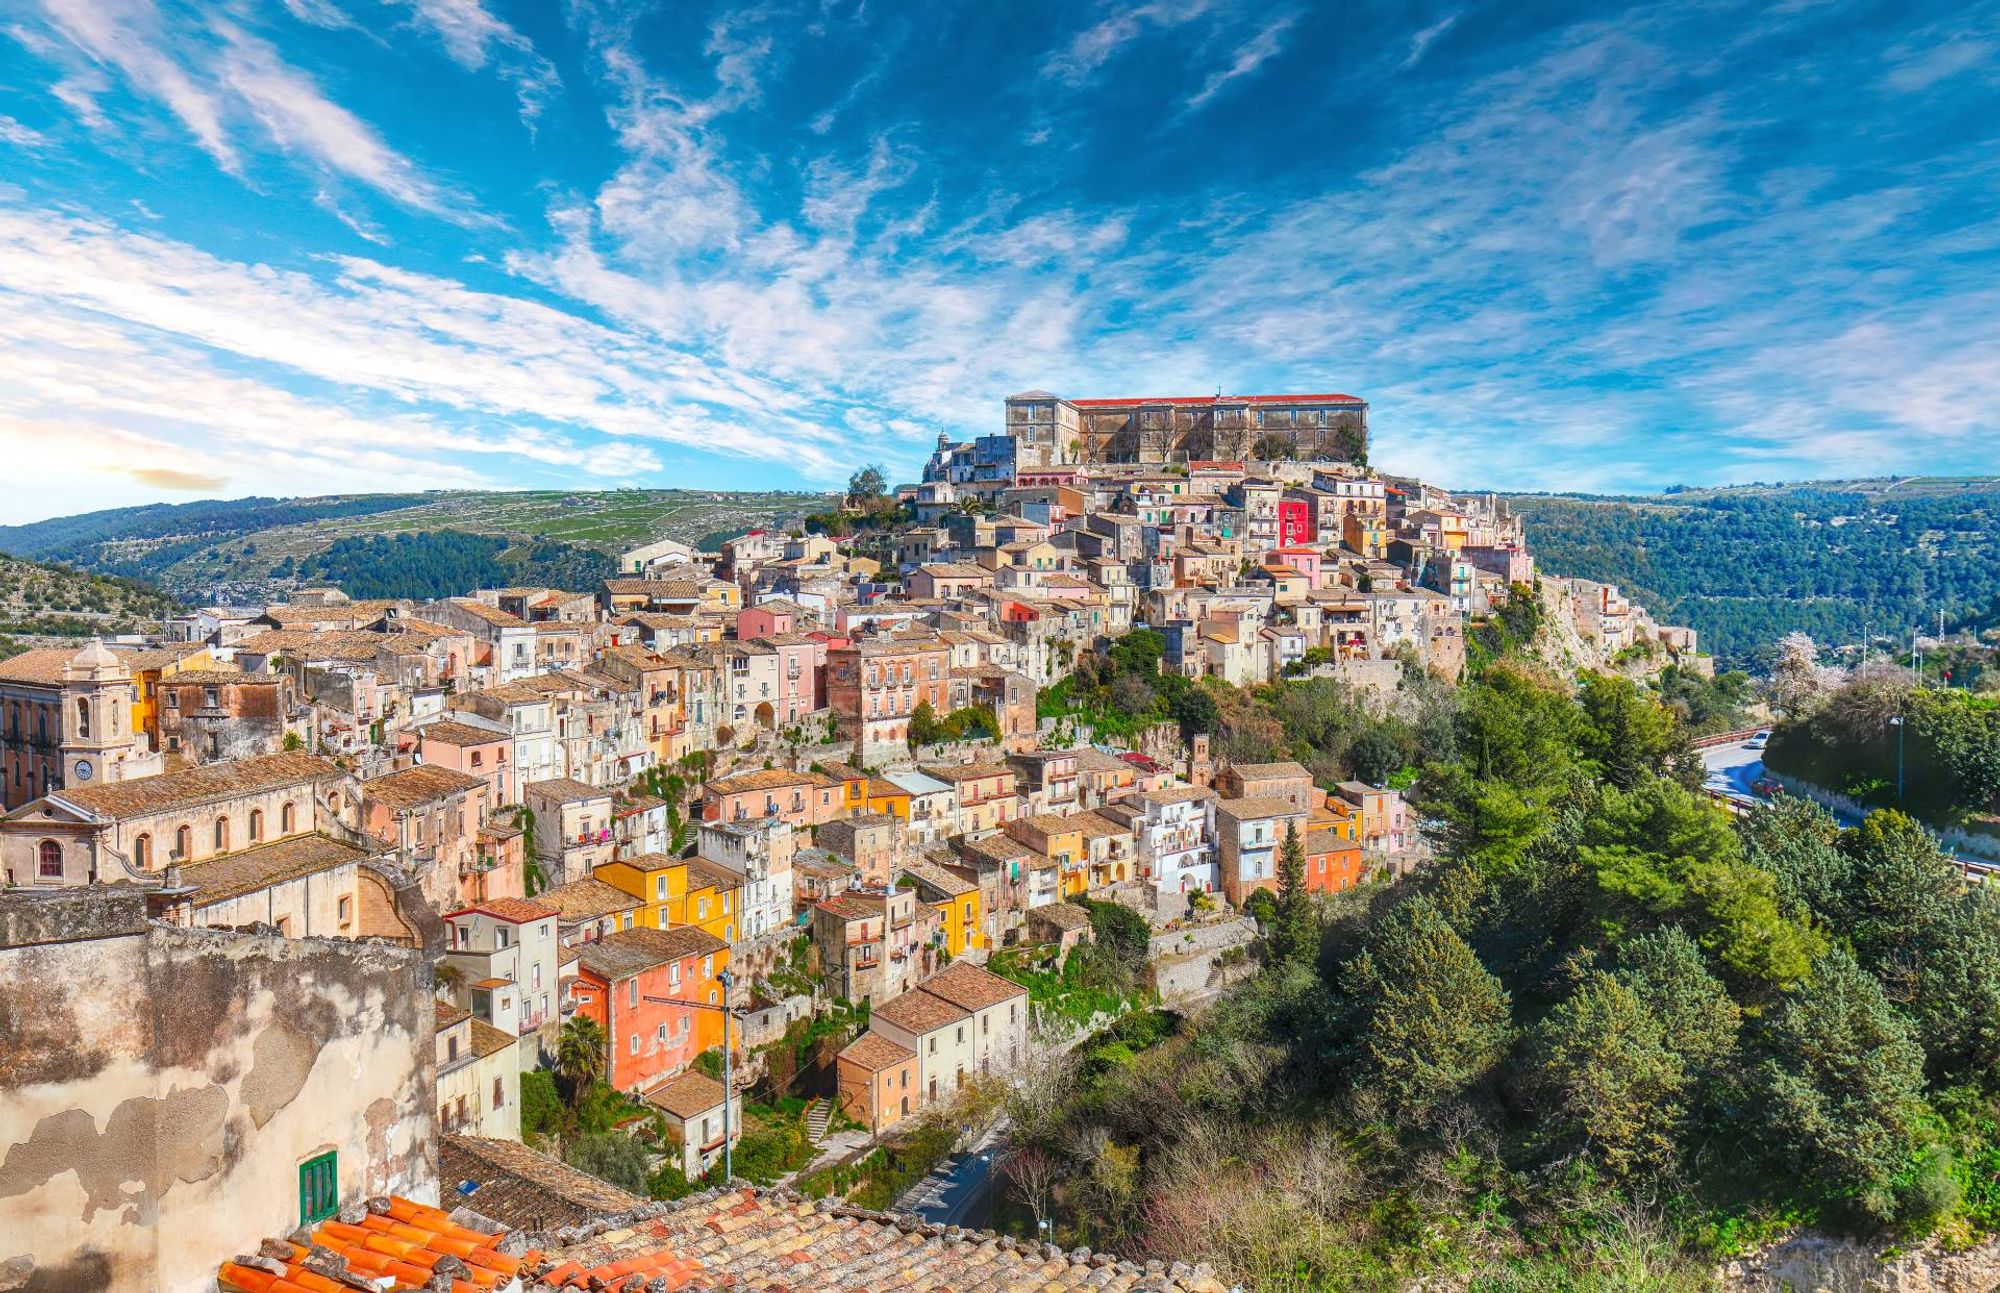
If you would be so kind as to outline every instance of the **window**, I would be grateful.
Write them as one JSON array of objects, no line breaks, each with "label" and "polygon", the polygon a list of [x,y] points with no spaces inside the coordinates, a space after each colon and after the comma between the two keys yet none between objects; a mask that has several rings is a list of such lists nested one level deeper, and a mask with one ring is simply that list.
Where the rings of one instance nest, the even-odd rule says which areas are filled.
[{"label": "window", "polygon": [[227,816],[217,817],[214,828],[214,845],[217,852],[228,851],[230,844],[230,824]]},{"label": "window", "polygon": [[64,874],[64,868],[61,844],[53,840],[45,840],[40,843],[38,850],[38,874],[41,879],[62,879]]},{"label": "window", "polygon": [[149,869],[151,864],[151,839],[150,834],[141,834],[135,838],[133,845],[133,858],[135,865],[143,869]]},{"label": "window", "polygon": [[343,896],[338,899],[337,906],[337,918],[340,925],[344,926],[350,923],[352,918],[352,907],[353,899],[348,896]]},{"label": "window", "polygon": [[91,734],[90,711],[88,698],[78,698],[76,702],[77,718],[77,732],[80,737],[88,738]]},{"label": "window", "polygon": [[214,687],[205,687],[204,692],[204,706],[208,708],[219,708],[219,689]]},{"label": "window", "polygon": [[474,768],[478,768],[482,766],[482,754],[478,751],[472,751],[470,758],[470,765]]},{"label": "window", "polygon": [[661,1022],[657,1027],[656,1037],[658,1042],[663,1046],[667,1039],[667,1027],[665,1022]]},{"label": "window", "polygon": [[503,950],[510,946],[511,932],[505,925],[495,927],[496,950]]},{"label": "window", "polygon": [[628,981],[628,1007],[635,1009],[639,1006],[639,984],[636,977]]},{"label": "window", "polygon": [[290,834],[296,830],[296,810],[294,804],[288,802],[281,808],[281,833]]},{"label": "window", "polygon": [[182,825],[177,829],[175,844],[175,856],[183,860],[187,859],[191,856],[192,846],[192,831],[190,826]]},{"label": "window", "polygon": [[454,1035],[447,1038],[447,1062],[455,1061],[458,1057],[459,1051],[459,1038]]},{"label": "window", "polygon": [[332,1217],[339,1209],[337,1169],[337,1153],[329,1152],[304,1161],[299,1168],[299,1192],[301,1225],[309,1225]]},{"label": "window", "polygon": [[639,1035],[635,1032],[629,1037],[629,1053],[634,1056],[639,1055],[640,1039]]},{"label": "window", "polygon": [[493,1083],[493,1091],[491,1107],[495,1109],[505,1108],[505,1097],[504,1078],[496,1077]]},{"label": "window", "polygon": [[253,842],[260,841],[263,837],[263,827],[264,815],[261,810],[252,810],[249,819],[249,839]]}]

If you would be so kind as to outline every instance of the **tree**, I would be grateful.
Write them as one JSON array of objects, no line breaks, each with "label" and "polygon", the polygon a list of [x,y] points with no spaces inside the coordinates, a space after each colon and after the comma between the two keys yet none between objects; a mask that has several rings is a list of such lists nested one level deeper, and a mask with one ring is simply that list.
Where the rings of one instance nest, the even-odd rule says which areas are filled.
[{"label": "tree", "polygon": [[1587,764],[1604,780],[1622,790],[1629,790],[1647,775],[1668,775],[1678,766],[1699,769],[1699,763],[1691,758],[1687,739],[1673,712],[1625,678],[1593,673],[1584,676],[1579,697],[1585,720],[1580,731],[1582,754]]},{"label": "tree", "polygon": [[848,490],[849,498],[858,503],[866,503],[882,497],[886,493],[887,485],[886,477],[879,464],[870,464],[856,471],[850,478]]},{"label": "tree", "polygon": [[[1857,828],[1841,833],[1840,848],[1851,864],[1831,913],[1852,941],[1857,960],[1885,982],[1913,972],[1929,930],[1939,922],[1964,886],[1958,870],[1940,851],[1935,839],[1917,820],[1891,809],[1872,812]],[[1892,986],[1891,999],[1906,1003],[1910,997]]]},{"label": "tree", "polygon": [[1811,800],[1780,795],[1763,810],[1738,817],[1736,826],[1746,860],[1773,875],[1781,897],[1791,909],[1824,915],[1834,911],[1853,864],[1839,847],[1841,829],[1831,813]]},{"label": "tree", "polygon": [[1660,1023],[1662,1043],[1696,1075],[1720,1075],[1729,1069],[1737,1052],[1742,1013],[1724,985],[1709,969],[1699,943],[1676,924],[1627,942],[1618,951],[1618,978],[1630,987],[1645,1009]]},{"label": "tree", "polygon": [[1798,716],[1811,713],[1840,682],[1840,671],[1820,665],[1819,649],[1811,636],[1801,631],[1792,631],[1779,640],[1769,676],[1769,688],[1772,702],[1789,715]]},{"label": "tree", "polygon": [[1319,939],[1310,893],[1306,886],[1304,847],[1296,823],[1289,824],[1277,861],[1278,894],[1274,928],[1270,938],[1273,963],[1310,966],[1317,960]]},{"label": "tree", "polygon": [[1444,1104],[1462,1097],[1491,1070],[1510,1042],[1509,996],[1428,896],[1406,900],[1385,919],[1368,949],[1348,966],[1349,993],[1362,999],[1367,1017],[1362,1035],[1369,1077],[1392,1108],[1408,1121],[1421,1122]]},{"label": "tree", "polygon": [[644,1147],[634,1138],[621,1132],[611,1131],[579,1137],[570,1144],[563,1157],[568,1164],[642,1198],[648,1195],[648,1158]]},{"label": "tree", "polygon": [[572,1104],[580,1107],[594,1084],[604,1074],[607,1061],[607,1043],[603,1029],[596,1020],[586,1015],[578,1014],[563,1026],[558,1041],[555,1069],[569,1087]]},{"label": "tree", "polygon": [[1372,723],[1362,729],[1348,748],[1347,755],[1350,768],[1356,778],[1374,785],[1381,785],[1408,762],[1406,750],[1385,724]]},{"label": "tree", "polygon": [[1593,973],[1537,1026],[1532,1043],[1534,1084],[1553,1111],[1553,1140],[1580,1144],[1600,1154],[1613,1174],[1620,1177],[1665,1166],[1673,1157],[1685,1108],[1682,1095],[1689,1082],[1686,1064],[1667,1044],[1663,1022],[1627,981],[1601,971]]},{"label": "tree", "polygon": [[1895,1210],[1891,1181],[1918,1149],[1918,1119],[1922,1109],[1923,1053],[1877,983],[1844,951],[1835,949],[1816,961],[1811,978],[1788,993],[1768,1018],[1761,1039],[1764,1056],[1754,1075],[1760,1117],[1774,1151],[1806,1180],[1818,1183],[1830,1197],[1849,1200],[1877,1222],[1891,1219]]}]

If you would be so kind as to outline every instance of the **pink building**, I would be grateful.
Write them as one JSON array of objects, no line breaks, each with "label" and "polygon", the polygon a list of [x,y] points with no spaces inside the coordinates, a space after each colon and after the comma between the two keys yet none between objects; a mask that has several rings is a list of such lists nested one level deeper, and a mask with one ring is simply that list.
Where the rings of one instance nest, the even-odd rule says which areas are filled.
[{"label": "pink building", "polygon": [[453,720],[429,723],[419,731],[418,751],[423,765],[446,768],[479,778],[487,783],[486,807],[495,808],[518,801],[518,789],[508,753],[513,741],[512,733],[495,731]]},{"label": "pink building", "polygon": [[1325,588],[1323,565],[1324,561],[1323,554],[1315,548],[1301,545],[1279,547],[1271,552],[1270,557],[1295,570],[1306,579],[1309,587],[1315,591]]},{"label": "pink building", "polygon": [[736,619],[737,638],[744,641],[794,633],[798,628],[798,605],[788,601],[773,601],[746,608],[738,613]]}]

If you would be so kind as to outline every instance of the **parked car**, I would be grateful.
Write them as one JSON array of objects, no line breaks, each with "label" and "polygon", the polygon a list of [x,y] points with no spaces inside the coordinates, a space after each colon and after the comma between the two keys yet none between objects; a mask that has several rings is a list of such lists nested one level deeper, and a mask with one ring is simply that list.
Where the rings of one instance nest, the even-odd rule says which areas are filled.
[{"label": "parked car", "polygon": [[1744,749],[1753,751],[1760,751],[1765,749],[1771,734],[1769,730],[1759,730],[1753,734],[1749,740],[1745,742]]}]

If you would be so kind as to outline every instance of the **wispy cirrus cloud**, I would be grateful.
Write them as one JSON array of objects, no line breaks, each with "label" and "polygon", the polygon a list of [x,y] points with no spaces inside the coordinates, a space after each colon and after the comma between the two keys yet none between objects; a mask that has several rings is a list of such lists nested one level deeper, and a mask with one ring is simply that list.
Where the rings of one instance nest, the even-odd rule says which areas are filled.
[{"label": "wispy cirrus cloud", "polygon": [[1185,101],[1184,110],[1190,112],[1199,110],[1233,83],[1253,75],[1267,62],[1282,52],[1285,35],[1297,21],[1297,15],[1284,15],[1266,24],[1253,36],[1238,48],[1227,66],[1209,76],[1198,90]]},{"label": "wispy cirrus cloud", "polygon": [[551,98],[561,90],[561,80],[552,63],[536,50],[532,42],[516,28],[493,14],[481,0],[382,0],[386,3],[407,4],[416,23],[438,37],[451,58],[462,67],[475,72],[494,64],[515,87],[523,119],[531,123],[541,116]]}]

